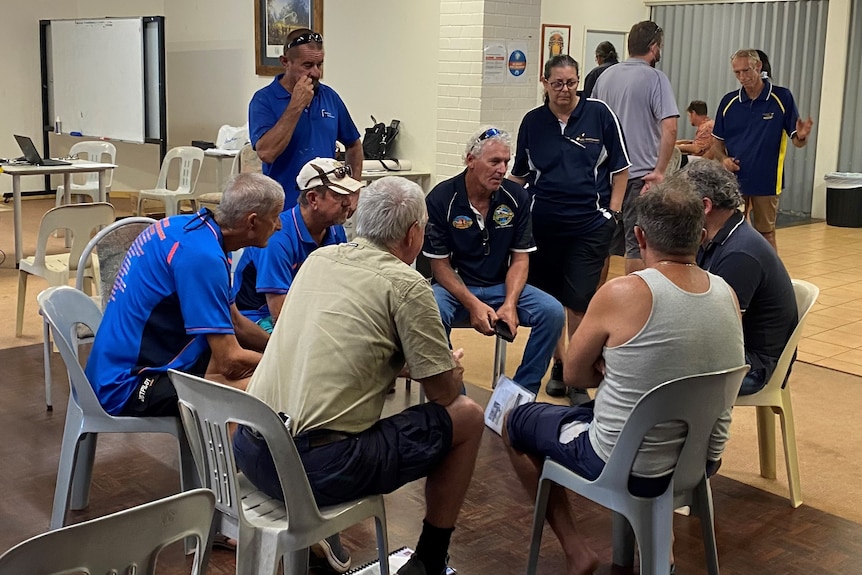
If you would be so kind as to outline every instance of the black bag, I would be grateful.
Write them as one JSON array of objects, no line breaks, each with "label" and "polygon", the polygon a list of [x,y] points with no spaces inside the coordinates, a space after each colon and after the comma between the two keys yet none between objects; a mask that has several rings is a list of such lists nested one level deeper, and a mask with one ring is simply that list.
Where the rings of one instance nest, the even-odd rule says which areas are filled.
[{"label": "black bag", "polygon": [[394,143],[399,131],[400,120],[393,120],[388,128],[383,122],[378,123],[372,115],[371,118],[374,123],[373,127],[365,129],[365,136],[362,143],[364,158],[378,160],[392,158],[392,154]]}]

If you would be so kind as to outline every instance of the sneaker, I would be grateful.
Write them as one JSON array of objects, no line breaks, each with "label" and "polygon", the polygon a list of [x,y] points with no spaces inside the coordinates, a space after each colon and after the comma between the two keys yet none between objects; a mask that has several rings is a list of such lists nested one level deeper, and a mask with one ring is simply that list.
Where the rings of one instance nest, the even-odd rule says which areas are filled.
[{"label": "sneaker", "polygon": [[567,387],[563,381],[563,367],[562,362],[555,360],[551,372],[551,378],[547,381],[545,390],[548,395],[554,397],[562,397],[566,395]]},{"label": "sneaker", "polygon": [[311,550],[313,554],[325,560],[334,571],[341,574],[345,573],[350,569],[351,563],[351,556],[344,548],[341,543],[339,534],[337,533],[311,546]]},{"label": "sneaker", "polygon": [[577,388],[569,388],[567,391],[570,406],[574,407],[588,402],[592,400],[586,390]]},{"label": "sneaker", "polygon": [[[424,564],[414,555],[394,574],[397,575],[428,575]],[[454,569],[447,568],[449,567],[445,565],[441,575],[446,575],[449,573],[456,573]],[[447,564],[448,562],[448,554],[447,556]]]}]

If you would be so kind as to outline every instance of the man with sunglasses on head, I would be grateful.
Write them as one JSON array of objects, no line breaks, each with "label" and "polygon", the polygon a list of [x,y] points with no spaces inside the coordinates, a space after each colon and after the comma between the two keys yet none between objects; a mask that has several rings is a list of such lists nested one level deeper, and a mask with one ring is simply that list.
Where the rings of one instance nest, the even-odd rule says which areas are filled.
[{"label": "man with sunglasses on head", "polygon": [[248,248],[243,252],[235,273],[233,292],[239,311],[269,333],[273,330],[291,285],[302,264],[313,251],[322,246],[338,244],[347,241],[343,226],[363,184],[352,178],[350,166],[329,158],[318,158],[305,164],[296,179],[296,185],[299,192],[299,204],[281,213],[281,230],[274,235],[266,248]]},{"label": "man with sunglasses on head", "polygon": [[537,249],[532,234],[529,194],[521,185],[505,178],[511,154],[511,138],[508,133],[493,127],[479,129],[468,141],[464,155],[466,169],[458,175],[437,185],[426,197],[429,219],[425,234],[424,255],[429,258],[435,283],[433,290],[447,334],[452,326],[467,320],[477,332],[494,337],[496,329],[508,328],[514,336],[521,324],[532,328],[521,363],[514,376],[514,381],[537,394],[565,321],[562,305],[553,297],[527,283],[530,253]]},{"label": "man with sunglasses on head", "polygon": [[282,184],[285,190],[285,210],[293,209],[299,196],[294,184],[301,167],[314,158],[334,158],[337,140],[346,147],[345,161],[358,176],[361,172],[363,156],[360,135],[345,105],[337,93],[330,87],[320,83],[324,55],[322,35],[305,28],[290,31],[285,41],[284,52],[280,59],[284,72],[276,76],[270,84],[255,93],[249,106],[249,130],[251,143],[263,163],[263,172]]},{"label": "man with sunglasses on head", "polygon": [[643,262],[634,233],[634,213],[632,202],[646,188],[663,180],[676,143],[678,110],[673,91],[667,76],[654,66],[660,61],[663,44],[663,29],[654,21],[642,21],[632,26],[628,39],[629,58],[605,71],[597,81],[591,96],[607,103],[620,119],[631,163],[622,211],[622,225],[618,230],[611,247],[611,255],[625,255],[625,273],[643,269]]}]

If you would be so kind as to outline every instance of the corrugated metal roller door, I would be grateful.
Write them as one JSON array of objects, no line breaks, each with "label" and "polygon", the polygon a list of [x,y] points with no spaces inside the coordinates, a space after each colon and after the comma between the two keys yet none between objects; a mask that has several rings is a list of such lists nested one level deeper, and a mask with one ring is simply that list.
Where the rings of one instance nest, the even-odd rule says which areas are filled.
[{"label": "corrugated metal roller door", "polygon": [[[716,106],[724,94],[739,87],[730,67],[730,56],[739,48],[759,48],[768,54],[772,66],[774,83],[791,89],[801,116],[811,116],[817,126],[821,92],[828,5],[827,0],[800,0],[793,2],[670,5],[652,7],[652,19],[665,30],[665,43],[659,67],[667,74],[674,88],[681,114],[679,129],[681,136],[691,137],[694,133],[684,112],[690,100],[701,99],[708,103],[710,116],[714,118]],[[790,149],[785,166],[785,188],[780,206],[781,211],[799,214],[810,214],[814,180],[814,166],[817,132],[816,128],[808,145],[802,149]]]}]

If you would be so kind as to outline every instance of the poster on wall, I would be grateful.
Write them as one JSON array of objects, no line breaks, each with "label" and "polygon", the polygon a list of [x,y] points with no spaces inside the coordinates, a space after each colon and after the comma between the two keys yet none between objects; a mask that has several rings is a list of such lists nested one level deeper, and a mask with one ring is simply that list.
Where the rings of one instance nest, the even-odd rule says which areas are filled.
[{"label": "poster on wall", "polygon": [[507,73],[507,52],[505,43],[503,41],[491,40],[484,45],[483,54],[483,83],[488,84],[500,84],[505,82]]},{"label": "poster on wall", "polygon": [[567,25],[547,24],[542,24],[541,49],[542,57],[539,63],[539,73],[542,77],[544,65],[551,57],[564,54],[570,54],[570,46],[571,26]]},{"label": "poster on wall", "polygon": [[522,40],[512,40],[507,43],[507,59],[506,63],[507,71],[507,83],[522,83],[527,81],[527,72],[528,53],[527,42]]}]

